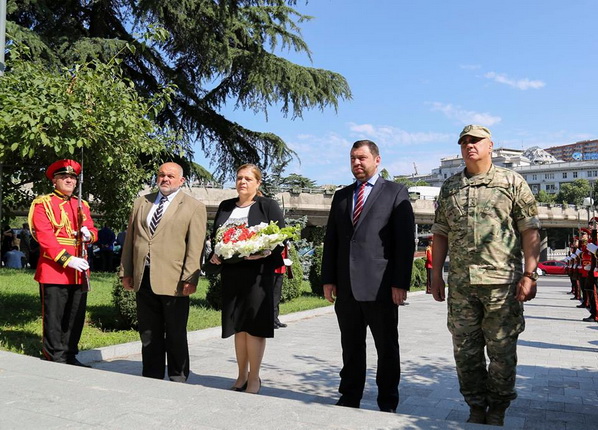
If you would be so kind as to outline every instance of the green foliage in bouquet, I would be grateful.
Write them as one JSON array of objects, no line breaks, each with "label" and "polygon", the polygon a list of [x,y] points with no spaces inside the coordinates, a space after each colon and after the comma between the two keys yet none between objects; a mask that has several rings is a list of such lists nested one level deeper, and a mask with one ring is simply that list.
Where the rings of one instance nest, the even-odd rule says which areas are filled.
[{"label": "green foliage in bouquet", "polygon": [[269,225],[264,228],[260,230],[260,234],[268,234],[266,235],[275,234],[280,234],[284,235],[288,239],[294,241],[300,240],[301,226],[297,224],[293,225],[289,225],[282,228],[279,227],[274,221],[270,221]]}]

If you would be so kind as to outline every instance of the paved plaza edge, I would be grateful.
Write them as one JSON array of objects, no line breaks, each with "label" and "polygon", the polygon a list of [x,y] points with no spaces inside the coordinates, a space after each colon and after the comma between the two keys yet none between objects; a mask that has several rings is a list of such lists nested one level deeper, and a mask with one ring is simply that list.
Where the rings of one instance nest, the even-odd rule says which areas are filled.
[{"label": "paved plaza edge", "polygon": [[[446,327],[446,303],[438,303],[424,293],[410,293],[408,303],[399,310],[402,377],[400,387],[401,400],[396,414],[378,412],[376,403],[375,370],[376,356],[372,338],[368,337],[368,366],[366,387],[360,410],[335,406],[341,363],[340,334],[332,306],[280,317],[289,327],[276,330],[274,339],[268,340],[261,376],[263,385],[259,395],[229,391],[237,374],[232,339],[221,339],[219,327],[189,333],[191,375],[187,384],[141,378],[140,342],[80,352],[79,359],[94,366],[89,369],[43,361],[36,358],[0,351],[0,430],[13,429],[279,429],[489,429],[494,427],[465,423],[468,409],[459,392],[454,366],[450,336]],[[540,280],[538,298],[525,304],[526,330],[520,337],[517,387],[519,395],[507,412],[505,428],[584,430],[598,427],[598,324],[582,322],[588,311],[575,308],[576,302],[570,300],[568,281],[563,277],[545,277]]]}]

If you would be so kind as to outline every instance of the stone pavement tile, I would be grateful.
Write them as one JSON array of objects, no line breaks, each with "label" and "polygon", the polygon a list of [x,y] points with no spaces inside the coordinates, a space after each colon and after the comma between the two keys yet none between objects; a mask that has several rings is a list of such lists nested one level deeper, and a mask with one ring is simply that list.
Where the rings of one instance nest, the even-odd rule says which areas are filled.
[{"label": "stone pavement tile", "polygon": [[577,396],[569,396],[562,394],[557,394],[549,393],[548,396],[548,401],[561,402],[566,402],[581,403],[581,397]]},{"label": "stone pavement tile", "polygon": [[542,421],[546,421],[546,410],[542,409],[535,409],[523,407],[512,406],[507,409],[507,415],[509,416],[525,418],[527,420]]},{"label": "stone pavement tile", "polygon": [[[375,364],[377,359],[372,337],[368,336],[366,388],[360,411],[332,406],[338,398],[339,373],[341,366],[340,335],[332,306],[308,315],[300,313],[281,317],[290,326],[275,332],[275,339],[268,340],[262,373],[263,389],[258,397],[228,390],[237,375],[232,338],[221,340],[219,328],[189,333],[192,374],[187,385],[141,378],[140,343],[117,346],[105,351],[84,351],[79,357],[101,357],[92,370],[36,362],[42,366],[31,375],[24,372],[2,372],[2,353],[0,359],[0,430],[4,422],[19,423],[18,415],[29,423],[39,421],[40,413],[44,413],[49,428],[92,428],[121,429],[133,430],[160,429],[286,429],[376,429],[395,428],[419,430],[470,429],[488,429],[493,427],[465,424],[468,408],[459,392],[450,336],[446,327],[446,303],[437,303],[428,296],[409,293],[410,305],[400,309],[399,323],[402,376],[399,389],[401,398],[396,414],[378,413],[376,401]],[[541,278],[538,298],[526,305],[527,328],[520,338],[517,388],[519,395],[507,412],[505,428],[584,430],[595,428],[598,405],[598,324],[592,327],[578,324],[575,312],[564,293],[566,289],[564,278]],[[73,413],[64,402],[75,403],[87,398],[92,400]],[[59,395],[49,398],[43,394],[58,389]],[[60,415],[53,413],[57,407],[62,407]],[[134,407],[143,401],[144,410]]]},{"label": "stone pavement tile", "polygon": [[426,417],[434,418],[442,420],[446,420],[452,411],[451,409],[446,409],[431,405],[422,405],[414,407],[411,411],[410,415]]},{"label": "stone pavement tile", "polygon": [[577,423],[585,423],[585,416],[582,414],[570,412],[556,411],[546,411],[546,417],[549,422],[556,421],[562,421],[568,423],[568,422]]},{"label": "stone pavement tile", "polygon": [[565,423],[565,426],[561,428],[564,430],[589,430],[595,428],[595,423],[594,421],[593,425],[584,423]]},{"label": "stone pavement tile", "polygon": [[566,403],[562,402],[547,401],[543,401],[531,400],[529,407],[535,409],[542,409],[548,411],[566,411],[565,407]]},{"label": "stone pavement tile", "polygon": [[493,426],[483,425],[480,426],[480,430],[489,429],[502,429],[506,428],[507,429],[516,430],[523,429],[525,424],[525,419],[520,417],[510,416],[507,411],[504,422],[504,427]]},{"label": "stone pavement tile", "polygon": [[525,424],[522,426],[523,430],[565,430],[568,428],[566,422],[562,421],[558,421],[544,422],[546,421],[539,422],[532,419],[525,419]]},{"label": "stone pavement tile", "polygon": [[573,413],[588,415],[593,415],[596,420],[598,425],[598,405],[592,405],[573,403],[565,403],[565,411]]}]

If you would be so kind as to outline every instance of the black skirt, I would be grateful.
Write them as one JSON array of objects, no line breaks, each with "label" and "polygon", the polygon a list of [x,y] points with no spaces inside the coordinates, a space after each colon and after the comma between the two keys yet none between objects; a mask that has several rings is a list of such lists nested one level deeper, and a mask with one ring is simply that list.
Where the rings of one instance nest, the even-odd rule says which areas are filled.
[{"label": "black skirt", "polygon": [[251,261],[246,260],[231,264],[223,263],[221,274],[222,288],[222,337],[226,338],[236,333],[246,332],[253,336],[268,338],[274,337],[274,315],[273,298],[274,268],[270,263],[270,258]]}]

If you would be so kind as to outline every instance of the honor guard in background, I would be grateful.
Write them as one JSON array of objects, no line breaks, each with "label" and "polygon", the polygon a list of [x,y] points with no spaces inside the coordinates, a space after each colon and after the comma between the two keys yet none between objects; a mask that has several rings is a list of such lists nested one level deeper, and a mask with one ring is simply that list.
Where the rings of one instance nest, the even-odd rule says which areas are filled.
[{"label": "honor guard in background", "polygon": [[[97,240],[97,230],[94,226],[87,201],[79,205],[79,199],[74,194],[82,167],[76,161],[65,159],[51,164],[46,171],[46,177],[54,184],[54,191],[50,194],[36,198],[31,205],[28,218],[33,237],[40,245],[40,255],[34,279],[39,282],[42,305],[43,329],[42,352],[45,359],[58,362],[87,367],[77,360],[78,346],[84,324],[86,307],[87,295],[82,286],[83,279],[89,268],[88,260],[77,255],[77,238],[86,242],[93,242]],[[82,213],[78,217],[79,209]]]},{"label": "honor guard in background", "polygon": [[589,317],[583,319],[583,321],[590,322],[598,322],[598,297],[596,287],[596,280],[597,276],[596,271],[597,267],[596,260],[596,253],[598,249],[597,242],[598,242],[597,237],[595,218],[593,218],[590,223],[590,229],[587,229],[588,235],[588,241],[582,258],[585,262],[588,273],[585,286],[586,294],[588,301],[588,308],[590,313]]}]

